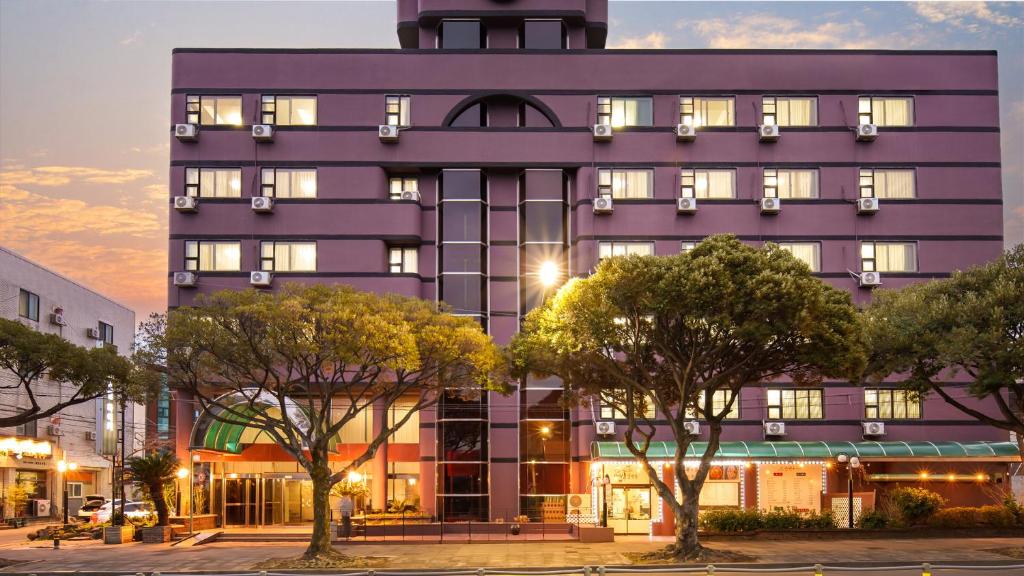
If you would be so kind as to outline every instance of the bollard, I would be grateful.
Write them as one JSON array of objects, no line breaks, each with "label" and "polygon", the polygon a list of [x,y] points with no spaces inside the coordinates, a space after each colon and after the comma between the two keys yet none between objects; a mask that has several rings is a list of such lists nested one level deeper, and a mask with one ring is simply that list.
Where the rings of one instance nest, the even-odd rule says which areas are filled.
[{"label": "bollard", "polygon": [[259,572],[259,576],[267,576],[267,571],[264,570]]},{"label": "bollard", "polygon": [[482,568],[478,568],[476,571],[476,576],[484,576],[484,574],[485,570]]},{"label": "bollard", "polygon": [[708,564],[706,568],[706,571],[707,575],[712,576],[715,574],[715,566],[712,564]]},{"label": "bollard", "polygon": [[591,576],[591,567],[589,566],[584,566],[582,571],[583,575],[584,576]]},{"label": "bollard", "polygon": [[56,536],[53,540],[53,549],[59,549],[60,547],[60,539]]},{"label": "bollard", "polygon": [[921,567],[922,572],[922,576],[932,576],[931,571],[932,571],[932,567],[930,563],[923,563]]},{"label": "bollard", "polygon": [[597,570],[598,570],[598,575],[601,576],[605,576],[605,567],[603,566],[599,566]]},{"label": "bollard", "polygon": [[823,576],[823,565],[819,563],[814,565],[814,576]]}]

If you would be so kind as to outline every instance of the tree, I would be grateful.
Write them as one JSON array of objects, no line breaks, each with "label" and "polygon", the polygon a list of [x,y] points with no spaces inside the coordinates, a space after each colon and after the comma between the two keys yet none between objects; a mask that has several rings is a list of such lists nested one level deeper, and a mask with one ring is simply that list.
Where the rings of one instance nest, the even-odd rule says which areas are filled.
[{"label": "tree", "polygon": [[129,458],[127,464],[131,480],[147,497],[153,501],[157,516],[157,526],[169,526],[169,511],[165,495],[165,488],[174,481],[179,465],[179,460],[173,453],[156,451],[148,454]]},{"label": "tree", "polygon": [[[89,348],[78,346],[57,335],[38,332],[17,321],[0,318],[0,367],[15,377],[0,383],[0,390],[23,394],[28,403],[28,407],[14,406],[14,415],[0,417],[0,427],[17,426],[57,414],[68,407],[91,401],[106,393],[109,385],[113,385],[118,392],[133,398],[140,398],[149,382],[146,371],[138,369],[130,360],[120,356],[111,347]],[[42,398],[49,399],[52,395],[39,389],[45,381],[69,386],[70,394],[51,404]]]},{"label": "tree", "polygon": [[[865,323],[870,352],[868,381],[878,381],[895,374],[903,386],[921,396],[934,392],[955,408],[991,426],[1014,432],[1024,459],[1024,303],[1024,246],[1018,246],[990,263],[953,274],[950,278],[911,285],[898,290],[879,290],[865,313]],[[971,379],[966,385],[967,397],[958,395],[948,383],[960,373]],[[968,402],[967,398],[990,401],[997,411],[986,411]]]},{"label": "tree", "polygon": [[[197,298],[195,306],[176,309],[165,322],[150,322],[145,332],[153,350],[165,350],[170,385],[191,390],[206,414],[220,421],[256,428],[291,455],[308,472],[313,484],[314,525],[307,560],[334,554],[328,532],[330,487],[371,459],[388,436],[407,423],[413,414],[435,404],[443,393],[467,395],[504,387],[504,357],[475,320],[446,313],[437,303],[407,297],[360,292],[345,286],[287,284],[278,291],[224,291]],[[366,410],[390,410],[400,400],[413,401],[412,407],[393,422],[385,421],[362,453],[335,472],[329,465],[329,453],[342,428]]]},{"label": "tree", "polygon": [[[812,276],[807,266],[776,246],[757,249],[741,244],[734,236],[711,236],[688,253],[668,257],[636,256],[611,258],[601,263],[590,278],[571,280],[541,307],[527,315],[524,328],[510,344],[517,374],[558,375],[573,396],[599,395],[614,401],[626,422],[625,445],[644,467],[659,496],[670,506],[676,522],[675,542],[663,552],[676,559],[709,560],[711,556],[699,543],[697,532],[698,497],[719,446],[724,420],[744,387],[757,386],[787,375],[798,385],[858,373],[865,360],[859,351],[862,338],[857,313],[846,292],[827,286]],[[677,501],[671,481],[666,483],[645,455],[656,430],[648,409],[651,405],[666,420],[677,445],[672,469],[682,497]],[[707,447],[696,470],[686,471],[684,456],[693,438],[685,429],[685,422],[702,416],[708,428]],[[722,401],[718,410],[714,404],[716,392]]]}]

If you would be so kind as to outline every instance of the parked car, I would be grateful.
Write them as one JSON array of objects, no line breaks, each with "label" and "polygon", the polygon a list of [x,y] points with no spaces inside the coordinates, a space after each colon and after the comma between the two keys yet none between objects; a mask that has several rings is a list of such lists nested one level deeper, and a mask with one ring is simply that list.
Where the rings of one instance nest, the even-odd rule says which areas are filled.
[{"label": "parked car", "polygon": [[[130,519],[145,519],[156,515],[152,503],[137,501],[130,501],[125,504],[125,516]],[[109,521],[112,515],[115,506],[120,507],[120,501],[115,500],[102,504],[91,516],[90,521],[95,524]]]},{"label": "parked car", "polygon": [[83,498],[83,503],[77,513],[77,517],[82,520],[91,521],[92,514],[105,504],[107,500],[103,495],[88,495]]}]

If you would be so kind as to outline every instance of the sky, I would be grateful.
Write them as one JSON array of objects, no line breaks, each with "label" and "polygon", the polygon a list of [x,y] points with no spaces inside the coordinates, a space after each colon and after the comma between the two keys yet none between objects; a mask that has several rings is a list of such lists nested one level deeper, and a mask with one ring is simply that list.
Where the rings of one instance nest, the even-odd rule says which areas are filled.
[{"label": "sky", "polygon": [[[394,1],[259,2],[0,0],[0,243],[133,308],[139,320],[166,307],[168,175],[171,49],[177,47],[397,48]],[[609,2],[609,48],[752,48],[995,49],[999,51],[1000,102],[1006,247],[1024,242],[1024,3],[975,2],[703,2],[620,0]]]}]

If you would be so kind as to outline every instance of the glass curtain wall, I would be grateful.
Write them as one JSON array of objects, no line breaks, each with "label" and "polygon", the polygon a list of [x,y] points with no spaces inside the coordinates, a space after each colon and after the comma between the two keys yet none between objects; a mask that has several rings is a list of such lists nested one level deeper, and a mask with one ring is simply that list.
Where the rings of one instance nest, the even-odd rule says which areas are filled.
[{"label": "glass curtain wall", "polygon": [[[532,521],[565,521],[565,500],[569,485],[569,444],[571,428],[568,411],[562,404],[562,382],[556,378],[539,379],[527,378],[520,387],[519,469],[520,513],[529,516]],[[519,180],[520,315],[524,315],[543,303],[544,299],[558,289],[568,279],[567,182],[563,170],[526,170]]]}]

